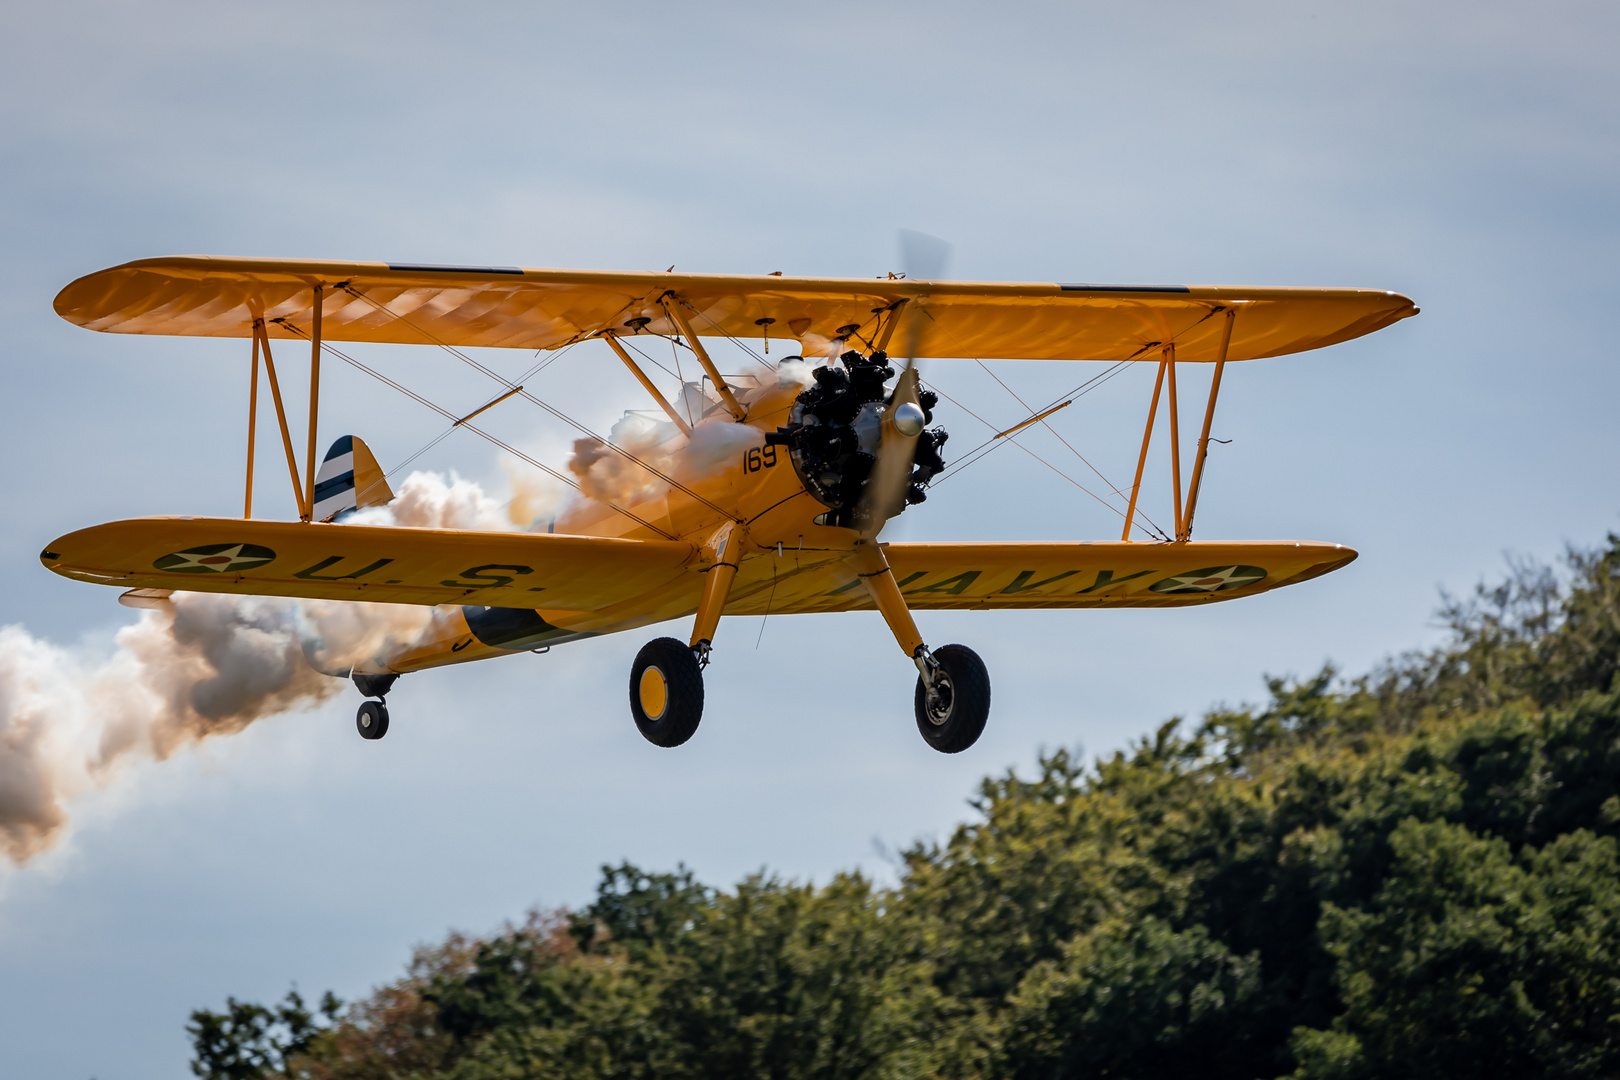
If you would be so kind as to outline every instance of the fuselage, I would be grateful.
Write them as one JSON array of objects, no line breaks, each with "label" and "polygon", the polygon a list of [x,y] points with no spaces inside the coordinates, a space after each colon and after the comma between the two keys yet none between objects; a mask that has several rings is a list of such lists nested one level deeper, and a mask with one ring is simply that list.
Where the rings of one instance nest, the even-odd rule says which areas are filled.
[{"label": "fuselage", "polygon": [[[704,547],[719,528],[733,524],[732,552],[744,562],[765,555],[794,554],[795,568],[842,559],[859,536],[851,529],[816,524],[828,507],[811,495],[797,475],[784,448],[766,445],[766,435],[786,423],[804,383],[777,379],[756,383],[745,375],[732,384],[747,413],[742,421],[733,420],[714,400],[688,393],[685,400],[707,402],[708,414],[700,419],[690,440],[670,423],[659,425],[660,442],[636,448],[636,455],[676,482],[668,483],[627,457],[615,460],[615,471],[627,481],[599,497],[575,497],[556,516],[537,523],[537,530],[571,535],[690,542],[694,551],[694,572],[636,600],[594,611],[466,606],[436,608],[432,625],[413,645],[376,659],[376,671],[398,673],[547,648],[585,637],[627,630],[693,614],[701,591]],[[741,574],[745,591],[752,575]]]}]

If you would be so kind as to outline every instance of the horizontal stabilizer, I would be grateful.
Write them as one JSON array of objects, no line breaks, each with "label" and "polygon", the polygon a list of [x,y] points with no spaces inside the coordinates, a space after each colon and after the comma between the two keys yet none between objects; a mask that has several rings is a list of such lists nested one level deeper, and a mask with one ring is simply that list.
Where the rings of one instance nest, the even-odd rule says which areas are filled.
[{"label": "horizontal stabilizer", "polygon": [[172,590],[143,588],[132,589],[120,595],[118,599],[121,605],[135,609],[172,610],[173,605],[171,600]]}]

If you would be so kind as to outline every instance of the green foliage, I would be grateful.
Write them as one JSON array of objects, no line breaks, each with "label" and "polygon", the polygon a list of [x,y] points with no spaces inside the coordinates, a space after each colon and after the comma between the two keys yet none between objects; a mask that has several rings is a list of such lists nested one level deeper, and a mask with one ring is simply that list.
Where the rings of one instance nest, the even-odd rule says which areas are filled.
[{"label": "green foliage", "polygon": [[277,1006],[269,1007],[228,998],[225,1012],[194,1010],[187,1028],[196,1055],[191,1067],[194,1074],[206,1080],[256,1080],[260,1078],[289,1076],[289,1061],[308,1052],[313,1043],[342,1009],[342,1002],[328,991],[318,1004],[319,1017],[328,1023],[322,1025],[294,988]]},{"label": "green foliage", "polygon": [[1615,841],[1583,830],[1564,835],[1538,850],[1527,846],[1516,856],[1505,839],[1477,836],[1458,823],[1405,819],[1390,835],[1392,870],[1370,903],[1354,910],[1325,905],[1320,932],[1338,962],[1336,975],[1345,1009],[1333,1024],[1336,1043],[1303,1028],[1295,1036],[1304,1046],[1337,1046],[1339,1058],[1329,1069],[1306,1053],[1302,1076],[1412,1077],[1442,1075],[1494,1077],[1611,1075],[1620,1050],[1620,910]]},{"label": "green foliage", "polygon": [[648,1077],[1139,1077],[1188,1074],[1221,1078],[1608,1077],[1620,1071],[1620,537],[1599,552],[1570,552],[1563,571],[1514,563],[1506,580],[1441,609],[1451,640],[1347,681],[1330,668],[1304,680],[1270,679],[1264,708],[1214,711],[1192,730],[1174,720],[1131,747],[1088,766],[1064,749],[1040,756],[1035,775],[986,778],[971,804],[975,815],[943,843],[913,846],[892,889],[846,874],[820,886],[757,875],[726,891],[702,886],[690,874],[605,866],[596,901],[581,910],[540,915],[479,941],[458,937],[418,954],[408,975],[320,1026],[293,995],[280,1012],[230,1001],[226,1014],[194,1013],[195,1072],[204,1077],[379,1080],[383,1078]]},{"label": "green foliage", "polygon": [[1003,1068],[1013,1077],[1089,1076],[1132,1077],[1248,1075],[1238,1063],[1248,1060],[1242,1025],[1260,988],[1260,963],[1257,953],[1239,958],[1198,924],[1179,932],[1149,915],[1134,924],[1106,925],[1069,942],[1060,961],[1042,961],[1022,979],[1006,1020]]}]

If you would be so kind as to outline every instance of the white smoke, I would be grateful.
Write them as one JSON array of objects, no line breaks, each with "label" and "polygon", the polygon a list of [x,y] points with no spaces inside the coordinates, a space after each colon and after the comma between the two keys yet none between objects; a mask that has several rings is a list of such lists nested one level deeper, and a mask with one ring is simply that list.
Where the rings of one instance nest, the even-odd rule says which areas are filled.
[{"label": "white smoke", "polygon": [[515,527],[500,502],[486,494],[477,482],[462,478],[452,471],[448,478],[438,472],[414,472],[402,483],[395,499],[386,505],[366,508],[343,517],[343,524],[485,531],[512,531]]},{"label": "white smoke", "polygon": [[[705,394],[697,384],[686,383],[676,408],[697,419],[688,438],[673,422],[646,411],[627,411],[608,433],[612,448],[593,438],[577,439],[568,465],[585,497],[627,506],[666,494],[671,486],[657,474],[688,484],[725,466],[750,447],[763,446],[764,434],[759,428],[734,422],[718,400]],[[737,377],[736,396],[746,406],[784,386],[800,389],[812,380],[812,365],[800,360],[787,360],[760,376]]]},{"label": "white smoke", "polygon": [[[341,673],[419,640],[436,616],[428,607],[179,593],[117,632],[111,657],[41,641],[18,625],[0,627],[0,855],[20,864],[52,846],[69,826],[72,800],[106,784],[138,760],[161,761],[209,737],[233,734],[264,717],[315,706],[346,689],[346,683],[319,671]],[[345,518],[345,524],[494,531],[548,528],[563,508],[564,489],[506,461],[514,496],[503,504],[474,481],[430,472],[411,474],[387,506],[367,508]],[[695,386],[683,399],[701,419],[687,439],[672,422],[630,412],[610,432],[613,442],[667,475],[686,483],[734,461],[737,453],[764,441],[760,429],[735,423]],[[659,495],[669,486],[645,468],[592,439],[577,441],[570,466],[586,496],[624,503]],[[811,364],[788,360],[771,375],[738,382],[739,397],[747,404],[782,385],[803,386],[810,381]]]},{"label": "white smoke", "polygon": [[[177,592],[117,632],[111,656],[45,642],[18,625],[0,627],[0,855],[18,864],[49,848],[68,827],[72,800],[109,782],[138,760],[162,760],[209,737],[238,733],[260,718],[312,707],[346,690],[346,682],[319,672],[343,673],[417,641],[432,622],[435,609],[415,606],[231,596]],[[513,530],[502,505],[472,480],[418,472],[406,479],[394,504],[364,511],[353,520],[408,527]]]},{"label": "white smoke", "polygon": [[845,339],[840,337],[828,338],[818,334],[807,332],[799,337],[800,348],[805,357],[816,357],[835,358],[841,356],[848,348]]},{"label": "white smoke", "polygon": [[303,659],[306,644],[317,648],[331,665],[360,662],[396,641],[411,640],[431,616],[429,609],[399,611],[386,605],[321,604],[280,599],[177,593],[161,608],[143,611],[138,621],[118,631],[112,656],[100,658],[43,641],[16,625],[0,628],[0,853],[19,863],[48,848],[68,825],[68,803],[88,790],[105,784],[136,759],[162,760],[207,737],[237,733],[259,718],[315,705],[344,690],[344,683],[317,673]]}]

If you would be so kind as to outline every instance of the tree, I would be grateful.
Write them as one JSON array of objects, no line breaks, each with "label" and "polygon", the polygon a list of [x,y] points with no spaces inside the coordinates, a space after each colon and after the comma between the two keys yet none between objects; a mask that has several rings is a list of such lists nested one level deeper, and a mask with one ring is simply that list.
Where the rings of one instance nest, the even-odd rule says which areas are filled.
[{"label": "tree", "polygon": [[1172,720],[1124,750],[1088,765],[1066,749],[1042,754],[1031,776],[1012,771],[982,781],[969,819],[943,843],[912,846],[892,889],[849,873],[819,885],[757,874],[726,890],[702,885],[683,866],[670,873],[606,865],[593,903],[419,954],[407,976],[338,1015],[335,999],[318,1022],[295,994],[275,1010],[228,1000],[226,1012],[192,1015],[199,1077],[322,1080],[543,1077],[654,1078],[1142,1077],[1194,1072],[1219,1078],[1610,1077],[1620,1070],[1620,536],[1599,551],[1568,553],[1562,571],[1518,561],[1504,581],[1442,608],[1451,640],[1348,680],[1331,667],[1305,679],[1270,678],[1265,706],[1214,711],[1193,728]]},{"label": "tree", "polygon": [[191,1067],[193,1073],[204,1080],[263,1080],[275,1077],[292,1077],[288,1062],[305,1053],[342,1010],[342,1003],[329,991],[322,995],[317,1014],[310,1013],[297,989],[291,989],[279,1005],[268,1007],[227,998],[226,1008],[221,1014],[199,1009],[192,1013],[187,1029],[195,1054]]}]

